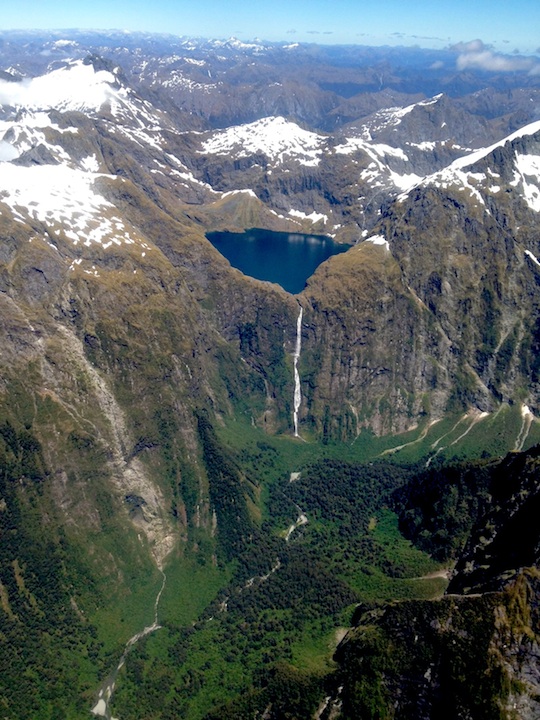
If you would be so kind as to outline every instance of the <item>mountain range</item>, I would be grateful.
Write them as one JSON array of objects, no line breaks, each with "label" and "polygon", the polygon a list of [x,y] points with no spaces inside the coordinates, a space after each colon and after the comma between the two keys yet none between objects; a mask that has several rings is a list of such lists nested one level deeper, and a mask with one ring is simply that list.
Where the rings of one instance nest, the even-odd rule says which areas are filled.
[{"label": "mountain range", "polygon": [[[61,669],[62,686],[44,680],[35,711],[19,704],[8,682],[0,695],[9,717],[85,717],[97,696],[96,671],[104,678],[124,643],[147,623],[145,612],[163,597],[170,623],[184,632],[230,583],[246,583],[237,565],[274,588],[281,564],[295,565],[268,528],[270,488],[304,463],[334,453],[346,460],[419,464],[416,468],[527,451],[540,439],[540,241],[536,231],[540,202],[539,75],[529,71],[511,74],[459,72],[452,52],[207,41],[139,34],[20,32],[0,35],[0,458],[4,472],[0,509],[8,542],[2,564],[0,599],[15,657],[38,664],[25,675],[25,704],[50,654],[67,664],[71,632],[78,677],[69,701],[63,696],[74,681]],[[352,247],[321,265],[298,295],[241,274],[205,238],[211,230],[239,231],[255,227],[291,233],[325,234]],[[183,582],[205,575],[191,611],[180,610],[172,595],[189,604]],[[346,586],[335,590],[346,606],[358,598]],[[50,640],[44,619],[53,612],[58,640]],[[340,703],[334,690],[322,717],[331,717]],[[105,698],[107,683],[94,708],[110,718]],[[43,592],[48,556],[53,569],[48,595]],[[30,652],[32,627],[39,627],[37,648]],[[38,542],[40,566],[28,548]],[[192,705],[185,717],[205,716]],[[174,589],[164,590],[162,571]]]}]

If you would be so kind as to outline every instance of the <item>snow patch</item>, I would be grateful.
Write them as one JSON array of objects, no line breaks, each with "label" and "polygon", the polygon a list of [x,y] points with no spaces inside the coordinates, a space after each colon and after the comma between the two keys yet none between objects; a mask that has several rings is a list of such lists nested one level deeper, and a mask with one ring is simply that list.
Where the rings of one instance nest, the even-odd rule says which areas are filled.
[{"label": "snow patch", "polygon": [[326,224],[328,221],[328,217],[326,214],[318,213],[315,211],[309,214],[306,214],[300,211],[294,210],[290,210],[289,215],[305,220],[309,220],[313,223],[316,223],[322,220]]},{"label": "snow patch", "polygon": [[296,161],[303,165],[314,167],[318,165],[326,137],[304,130],[294,123],[286,120],[282,117],[268,117],[249,124],[231,127],[225,130],[214,133],[202,146],[201,154],[211,154],[232,156],[237,158],[244,157],[259,153],[264,155],[277,164],[282,164],[290,159]]},{"label": "snow patch", "polygon": [[342,144],[335,147],[335,153],[347,155],[360,151],[364,151],[372,158],[389,156],[398,158],[407,162],[409,158],[401,148],[397,148],[381,143],[371,143],[360,137],[350,137]]},{"label": "snow patch", "polygon": [[249,189],[236,189],[238,190],[228,191],[222,194],[222,198],[239,194],[246,194],[252,197],[257,198],[256,194],[253,190]]},{"label": "snow patch", "polygon": [[407,146],[423,151],[432,151],[438,146],[444,144],[439,141],[423,141],[419,143],[409,142],[406,143]]},{"label": "snow patch", "polygon": [[185,57],[184,59],[187,63],[198,66],[202,66],[206,65],[206,61],[204,60],[198,60],[194,58]]},{"label": "snow patch", "polygon": [[525,255],[529,257],[536,265],[540,267],[540,262],[536,256],[530,251],[529,250],[525,250]]},{"label": "snow patch", "polygon": [[393,171],[390,171],[390,177],[394,185],[403,192],[407,191],[419,183],[422,179],[420,176],[413,173],[401,175]]},{"label": "snow patch", "polygon": [[390,249],[389,242],[381,235],[373,235],[365,240],[365,242],[369,242],[373,244],[378,245],[384,246],[387,251],[391,250]]},{"label": "snow patch", "polygon": [[25,167],[13,165],[9,163],[0,163],[0,199],[11,208],[15,220],[20,222],[39,221],[45,224],[51,234],[58,236],[60,227],[65,236],[76,245],[80,242],[88,246],[94,242],[106,248],[112,245],[131,244],[135,242],[119,217],[114,215],[114,206],[98,193],[93,184],[100,178],[114,178],[107,175],[81,171],[62,165],[49,165]]},{"label": "snow patch", "polygon": [[515,166],[516,170],[519,174],[523,189],[523,196],[529,207],[537,212],[540,212],[540,157],[535,155],[523,155],[517,154],[515,160]]},{"label": "snow patch", "polygon": [[97,173],[99,170],[99,164],[95,154],[92,155],[85,158],[81,161],[81,165],[82,169],[89,172],[93,172]]}]

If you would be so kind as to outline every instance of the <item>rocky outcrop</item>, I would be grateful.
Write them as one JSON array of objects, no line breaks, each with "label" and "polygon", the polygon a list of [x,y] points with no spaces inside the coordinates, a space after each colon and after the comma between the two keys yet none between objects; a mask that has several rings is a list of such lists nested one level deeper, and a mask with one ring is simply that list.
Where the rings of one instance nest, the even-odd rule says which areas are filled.
[{"label": "rocky outcrop", "polygon": [[340,666],[336,686],[341,685],[340,699],[343,718],[421,718],[427,720],[438,718],[489,718],[532,720],[540,712],[539,632],[539,609],[540,587],[538,530],[535,521],[539,491],[537,474],[539,453],[536,448],[526,454],[509,456],[492,471],[490,510],[477,523],[458,562],[445,597],[436,601],[401,602],[375,608],[359,607],[356,612],[356,625],[339,647],[336,656]]},{"label": "rocky outcrop", "polygon": [[434,720],[438,718],[472,718],[480,720],[496,717],[506,720],[533,720],[539,712],[538,633],[537,600],[540,587],[537,571],[527,571],[504,591],[480,596],[452,596],[436,602],[407,602],[376,610],[358,612],[358,623],[339,647],[336,656],[341,668],[339,679],[343,687],[340,697],[342,718],[382,718]]},{"label": "rocky outcrop", "polygon": [[473,592],[486,592],[499,590],[519,574],[523,568],[537,566],[540,562],[540,533],[536,521],[540,499],[540,487],[538,476],[540,449],[536,445],[527,454],[511,454],[497,467],[491,486],[491,507],[474,529],[458,563],[448,589],[452,593],[467,594]]}]

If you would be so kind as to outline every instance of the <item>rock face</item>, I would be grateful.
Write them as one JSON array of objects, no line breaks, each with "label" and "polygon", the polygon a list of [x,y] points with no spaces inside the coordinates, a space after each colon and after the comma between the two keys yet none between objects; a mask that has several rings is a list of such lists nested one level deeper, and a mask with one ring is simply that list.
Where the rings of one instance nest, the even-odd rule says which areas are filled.
[{"label": "rock face", "polygon": [[537,445],[527,453],[510,455],[496,470],[491,487],[491,507],[475,528],[456,567],[455,573],[447,592],[465,594],[473,592],[487,592],[499,590],[517,576],[522,568],[535,566],[539,563],[540,537],[537,525],[533,520],[536,515],[540,496],[537,476],[539,450]]},{"label": "rock face", "polygon": [[[316,298],[317,308],[324,309],[325,298],[331,298],[342,317],[341,327],[358,327],[352,318],[370,318],[371,342],[357,336],[341,337],[336,343],[346,364],[352,361],[345,348],[358,358],[359,346],[382,347],[384,355],[370,370],[393,379],[386,386],[395,393],[401,387],[410,404],[394,396],[389,404],[401,414],[401,428],[406,424],[407,415],[418,418],[422,392],[433,414],[470,403],[482,411],[492,412],[499,402],[522,396],[534,411],[537,406],[535,358],[537,310],[537,241],[534,229],[537,177],[533,168],[539,147],[535,124],[529,128],[532,134],[515,138],[467,166],[463,162],[431,177],[399,199],[388,210],[376,232],[388,243],[389,251],[383,243],[366,251],[365,245],[329,262],[311,282],[305,296]],[[374,281],[364,297],[357,287],[368,288],[369,284],[353,277],[355,264]],[[347,382],[349,397],[340,399],[358,407],[361,395]],[[337,276],[344,263],[350,264],[331,292],[332,270]],[[376,253],[384,257],[377,264],[369,259]],[[334,369],[333,376],[343,377],[348,371]],[[521,172],[520,164],[528,163],[529,171]],[[361,397],[369,397],[372,386]],[[389,367],[390,356],[396,369]],[[399,326],[399,337],[392,331]]]},{"label": "rock face", "polygon": [[538,530],[532,519],[538,501],[538,453],[536,449],[526,454],[509,456],[492,471],[492,508],[477,523],[458,562],[446,596],[438,601],[397,603],[371,610],[357,609],[357,624],[338,649],[336,657],[340,665],[342,717],[391,718],[517,718],[529,720],[538,716],[540,679],[538,666],[539,648],[539,607],[540,587]]},{"label": "rock face", "polygon": [[364,614],[339,649],[336,656],[342,668],[340,680],[343,684],[341,718],[419,718],[426,720],[437,718],[536,718],[539,710],[537,698],[540,679],[538,668],[537,602],[539,587],[538,572],[524,573],[507,591],[477,597],[453,596],[436,602],[424,603],[409,602]]}]

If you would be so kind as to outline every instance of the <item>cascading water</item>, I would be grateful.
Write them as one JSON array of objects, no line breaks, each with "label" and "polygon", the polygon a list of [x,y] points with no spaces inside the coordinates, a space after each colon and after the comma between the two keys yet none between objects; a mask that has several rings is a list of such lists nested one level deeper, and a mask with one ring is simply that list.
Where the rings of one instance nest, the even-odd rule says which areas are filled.
[{"label": "cascading water", "polygon": [[128,640],[126,644],[122,655],[119,662],[116,667],[102,685],[99,691],[97,701],[91,712],[95,715],[105,718],[107,720],[117,720],[111,716],[110,704],[115,687],[118,674],[125,662],[128,654],[134,645],[142,638],[161,628],[158,622],[158,610],[160,599],[165,587],[166,577],[162,570],[163,581],[160,589],[157,595],[154,606],[154,621],[152,625],[148,626]]},{"label": "cascading water", "polygon": [[300,378],[298,370],[298,363],[301,351],[301,335],[303,312],[304,311],[301,305],[297,321],[297,328],[295,352],[293,356],[294,364],[294,387],[293,410],[294,437],[299,437],[298,428],[298,412],[300,408],[302,396],[301,395]]}]

